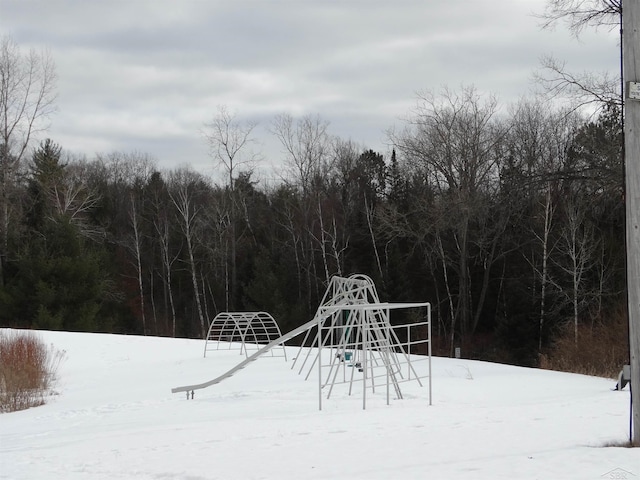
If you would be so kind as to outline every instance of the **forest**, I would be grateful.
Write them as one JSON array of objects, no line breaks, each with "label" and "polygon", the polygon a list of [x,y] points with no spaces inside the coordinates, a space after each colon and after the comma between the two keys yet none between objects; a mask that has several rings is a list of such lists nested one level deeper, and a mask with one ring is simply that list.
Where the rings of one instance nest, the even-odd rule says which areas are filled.
[{"label": "forest", "polygon": [[[435,352],[450,356],[458,346],[465,357],[534,366],[565,367],[566,356],[587,356],[582,370],[588,373],[598,364],[617,369],[626,359],[625,269],[622,117],[619,101],[601,101],[591,113],[531,96],[513,105],[502,105],[492,96],[465,85],[459,89],[419,93],[401,128],[388,131],[389,152],[376,152],[356,142],[328,134],[329,122],[316,114],[297,118],[285,113],[274,118],[269,128],[282,147],[282,180],[270,186],[254,178],[253,125],[223,107],[205,128],[213,162],[225,180],[219,183],[187,166],[162,171],[144,152],[112,152],[87,156],[70,155],[52,138],[37,142],[20,127],[38,120],[48,109],[47,89],[30,89],[41,95],[31,118],[14,109],[14,118],[5,115],[0,143],[0,326],[202,338],[214,316],[221,311],[265,311],[273,315],[284,333],[312,318],[331,276],[363,273],[372,277],[383,301],[429,301],[432,305]],[[41,69],[40,81],[47,82],[47,64],[42,57],[32,59]],[[4,107],[23,90],[3,91]],[[3,48],[11,50],[11,41],[4,39]]]}]

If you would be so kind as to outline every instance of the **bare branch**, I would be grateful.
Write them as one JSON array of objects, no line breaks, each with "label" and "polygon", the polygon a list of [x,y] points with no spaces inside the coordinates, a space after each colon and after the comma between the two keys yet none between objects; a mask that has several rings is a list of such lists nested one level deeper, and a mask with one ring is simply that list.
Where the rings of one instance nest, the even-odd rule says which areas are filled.
[{"label": "bare branch", "polygon": [[542,71],[534,73],[534,78],[541,87],[545,96],[551,100],[566,99],[571,103],[570,111],[577,111],[590,108],[594,114],[606,106],[614,104],[621,105],[620,84],[620,78],[605,72],[598,74],[591,72],[584,72],[580,74],[571,73],[566,68],[565,62],[560,62],[552,57],[548,56],[541,59]]},{"label": "bare branch", "polygon": [[603,27],[609,30],[612,30],[620,25],[620,18],[622,10],[622,0],[548,0],[545,10],[542,14],[534,15],[542,20],[541,26],[546,29],[553,28],[559,21],[565,21],[571,31],[577,38],[585,28],[592,27],[598,28]]},{"label": "bare branch", "polygon": [[212,158],[220,165],[224,166],[229,178],[230,186],[233,191],[233,175],[239,166],[247,165],[251,168],[259,156],[250,150],[250,146],[256,142],[252,135],[257,123],[253,121],[239,122],[235,113],[230,112],[226,106],[218,106],[218,113],[210,123],[205,124],[206,130],[203,134],[210,148]]},{"label": "bare branch", "polygon": [[0,38],[0,144],[7,145],[11,154],[20,162],[33,134],[47,128],[46,120],[55,110],[54,102],[56,98],[55,89],[56,75],[54,63],[48,51],[38,52],[31,50],[28,55],[23,55],[15,42],[8,36]]},{"label": "bare branch", "polygon": [[279,114],[274,120],[271,126],[271,131],[278,139],[284,148],[287,155],[286,164],[286,172],[305,192],[309,191],[314,178],[326,170],[330,146],[330,138],[327,132],[329,123],[318,116],[306,116],[295,122],[290,114]]}]

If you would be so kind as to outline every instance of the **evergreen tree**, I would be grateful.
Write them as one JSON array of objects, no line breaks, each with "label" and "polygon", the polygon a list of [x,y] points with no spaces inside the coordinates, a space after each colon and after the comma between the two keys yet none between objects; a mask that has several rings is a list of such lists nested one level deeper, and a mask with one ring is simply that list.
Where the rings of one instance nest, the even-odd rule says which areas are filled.
[{"label": "evergreen tree", "polygon": [[65,180],[66,166],[61,163],[61,147],[47,139],[34,153],[27,186],[28,214],[25,218],[26,229],[21,248],[13,265],[11,277],[0,294],[0,322],[14,326],[83,331],[109,330],[115,327],[113,320],[106,321],[100,313],[103,306],[114,299],[107,258],[101,245],[90,243],[72,219],[70,213],[55,207],[59,191]]},{"label": "evergreen tree", "polygon": [[44,219],[52,216],[52,203],[63,177],[65,165],[61,163],[61,147],[49,139],[45,139],[34,152],[31,165],[29,170],[28,189],[29,207],[27,213],[27,225],[31,228],[36,230],[42,227]]}]

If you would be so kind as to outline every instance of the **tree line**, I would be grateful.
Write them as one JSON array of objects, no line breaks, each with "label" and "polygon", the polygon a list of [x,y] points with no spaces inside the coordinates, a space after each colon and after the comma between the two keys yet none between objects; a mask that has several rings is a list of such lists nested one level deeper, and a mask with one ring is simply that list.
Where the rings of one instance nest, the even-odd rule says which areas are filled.
[{"label": "tree line", "polygon": [[[52,101],[45,85],[53,76],[45,57],[29,57],[19,82],[3,82],[5,109],[0,140],[0,325],[15,327],[202,337],[217,312],[262,310],[271,313],[285,332],[312,318],[331,276],[364,273],[373,278],[384,301],[431,301],[438,352],[450,354],[461,345],[467,356],[534,365],[554,339],[569,332],[578,346],[580,329],[607,324],[625,304],[624,209],[622,171],[622,117],[618,102],[607,102],[592,116],[532,98],[507,107],[470,87],[419,94],[401,128],[387,132],[392,151],[387,155],[327,133],[329,123],[318,116],[277,115],[269,127],[282,146],[283,180],[275,185],[263,185],[254,178],[251,147],[254,124],[242,121],[223,107],[205,128],[213,159],[227,179],[220,184],[188,167],[160,171],[152,158],[141,152],[113,152],[88,158],[71,157],[51,138],[31,150],[23,125],[36,125]],[[11,52],[12,44],[5,39],[2,47]]]}]

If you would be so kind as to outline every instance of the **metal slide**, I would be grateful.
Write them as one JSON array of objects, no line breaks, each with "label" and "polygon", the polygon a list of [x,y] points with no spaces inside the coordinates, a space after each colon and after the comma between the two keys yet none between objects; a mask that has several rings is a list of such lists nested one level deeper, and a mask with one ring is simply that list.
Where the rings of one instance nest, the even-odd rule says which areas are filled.
[{"label": "metal slide", "polygon": [[192,392],[195,390],[202,389],[218,383],[232,376],[237,372],[245,368],[250,363],[254,361],[259,357],[273,348],[309,330],[318,324],[318,319],[314,317],[314,319],[306,323],[264,346],[240,363],[228,371],[212,380],[199,384],[178,387],[171,389],[172,393],[187,392]]}]

